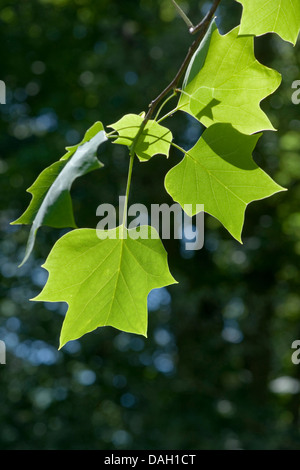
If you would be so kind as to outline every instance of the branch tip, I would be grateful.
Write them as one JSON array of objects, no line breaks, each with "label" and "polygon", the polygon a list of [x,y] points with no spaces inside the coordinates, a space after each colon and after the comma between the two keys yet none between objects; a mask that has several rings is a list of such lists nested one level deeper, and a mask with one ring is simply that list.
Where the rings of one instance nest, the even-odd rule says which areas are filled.
[{"label": "branch tip", "polygon": [[171,0],[174,6],[181,17],[188,27],[189,29],[189,31],[194,28],[193,24],[192,23],[185,13],[181,8],[176,2],[175,0]]}]

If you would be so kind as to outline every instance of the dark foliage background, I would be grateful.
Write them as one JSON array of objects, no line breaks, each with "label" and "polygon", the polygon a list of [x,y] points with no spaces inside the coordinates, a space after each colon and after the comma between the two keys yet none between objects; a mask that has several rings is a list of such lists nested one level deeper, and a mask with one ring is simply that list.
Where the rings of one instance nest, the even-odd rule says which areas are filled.
[{"label": "dark foliage background", "polygon": [[[111,329],[99,329],[57,351],[58,339],[65,309],[63,304],[32,303],[28,300],[40,291],[47,277],[41,265],[62,231],[46,228],[39,230],[34,256],[19,270],[29,228],[8,225],[23,212],[31,197],[25,192],[42,169],[63,156],[65,146],[76,143],[97,119],[109,125],[126,113],[143,111],[173,77],[185,54],[191,39],[169,0],[28,0],[2,1],[0,7],[0,77],[7,85],[7,104],[0,106],[1,241],[0,246],[0,338],[7,344],[7,364],[0,366],[0,449],[299,449],[299,413],[300,367],[291,362],[291,343],[300,337],[300,296],[299,292],[300,224],[299,108],[291,103],[291,83],[300,77],[300,50],[271,35],[256,39],[256,54],[261,62],[278,70],[284,78],[277,93],[263,102],[262,106],[279,131],[264,133],[255,152],[255,160],[279,183],[290,190],[249,206],[243,236],[244,244],[240,245],[211,217],[205,217],[205,248],[187,257],[178,240],[165,241],[171,271],[180,284],[152,293],[149,298],[149,331],[148,340]],[[124,193],[128,162],[126,150],[108,144],[101,158],[106,168],[76,181],[72,189],[75,214],[79,227],[96,227],[96,207],[103,202],[118,203],[118,196]],[[174,151],[168,161],[158,156],[146,164],[135,164],[130,201],[144,204],[171,202],[163,187],[164,175],[181,157]],[[198,124],[181,114],[168,122],[178,143],[192,146],[200,131]],[[218,21],[224,34],[239,23],[241,4],[228,0],[218,9]],[[197,23],[211,2],[190,0],[181,4]]]}]

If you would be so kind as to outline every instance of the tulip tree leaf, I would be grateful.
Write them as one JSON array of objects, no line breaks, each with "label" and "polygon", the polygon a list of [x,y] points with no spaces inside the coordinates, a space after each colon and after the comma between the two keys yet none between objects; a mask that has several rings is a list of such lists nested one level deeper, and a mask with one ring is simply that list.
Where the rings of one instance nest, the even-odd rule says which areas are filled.
[{"label": "tulip tree leaf", "polygon": [[48,281],[40,294],[33,301],[67,302],[69,307],[62,328],[60,340],[60,348],[69,341],[77,338],[99,327],[110,326],[128,332],[147,336],[147,295],[153,289],[176,283],[169,271],[167,260],[167,254],[157,233],[152,227],[142,226],[139,233],[141,238],[136,239],[131,234],[136,233],[136,229],[128,230],[121,226],[115,229],[106,231],[98,231],[91,229],[80,229],[71,231],[58,240],[51,251],[43,267],[50,272]]},{"label": "tulip tree leaf", "polygon": [[283,40],[296,44],[300,28],[300,0],[236,0],[243,5],[243,11],[240,32],[241,35],[254,35],[259,36],[270,32],[277,33]]},{"label": "tulip tree leaf", "polygon": [[[161,154],[168,157],[171,143],[172,141],[172,134],[170,130],[162,126],[153,120],[149,120],[146,125],[137,141],[135,148],[135,153],[141,162],[149,160],[152,157],[157,154]],[[109,126],[118,132],[118,137],[113,143],[129,146],[128,147],[132,145],[135,138],[143,121],[143,116],[133,114],[129,114],[124,116],[117,122]]]},{"label": "tulip tree leaf", "polygon": [[[263,171],[256,164],[252,158],[252,154],[260,135],[245,135],[240,133],[228,124],[214,124],[206,130],[193,148],[186,152],[183,160],[166,174],[165,186],[168,193],[184,208],[184,204],[190,204],[195,208],[197,204],[204,204],[204,210],[219,220],[235,239],[241,242],[241,235],[246,207],[250,202],[268,197],[284,189],[277,184]],[[188,213],[189,217],[195,213]]]},{"label": "tulip tree leaf", "polygon": [[185,110],[185,111],[189,110],[190,95],[199,88],[199,84],[196,78],[198,74],[204,65],[208,52],[210,45],[212,34],[217,28],[215,21],[212,21],[208,30],[206,34],[198,47],[191,60],[186,71],[182,86],[182,90],[189,94],[182,93],[179,98],[178,109]]},{"label": "tulip tree leaf", "polygon": [[200,71],[196,74],[195,66],[192,74],[188,74],[183,84],[183,92],[178,104],[179,108],[195,117],[206,127],[218,122],[230,124],[242,133],[251,134],[264,130],[274,130],[273,125],[260,107],[260,102],[277,89],[281,82],[281,77],[279,73],[259,63],[254,56],[254,37],[237,36],[240,29],[236,28],[224,36],[219,34],[218,30],[212,27],[211,32],[206,41],[209,45],[207,53],[202,49],[204,57],[200,63]]},{"label": "tulip tree leaf", "polygon": [[67,147],[67,152],[61,159],[42,171],[34,183],[27,191],[32,194],[32,199],[26,211],[16,220],[11,224],[32,224],[27,244],[24,258],[21,265],[25,263],[32,251],[36,236],[37,230],[43,225],[51,226],[56,228],[69,227],[75,228],[76,224],[73,216],[72,203],[70,193],[71,185],[75,179],[89,172],[103,167],[103,164],[98,160],[96,155],[98,147],[107,140],[102,123],[97,122],[87,131],[83,140],[80,144],[71,147]]}]

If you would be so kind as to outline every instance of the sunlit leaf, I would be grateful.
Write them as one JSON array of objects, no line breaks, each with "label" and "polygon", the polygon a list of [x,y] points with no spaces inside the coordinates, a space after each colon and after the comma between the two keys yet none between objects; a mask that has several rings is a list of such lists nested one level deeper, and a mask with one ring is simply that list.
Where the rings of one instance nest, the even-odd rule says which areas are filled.
[{"label": "sunlit leaf", "polygon": [[210,47],[203,45],[198,73],[196,73],[195,62],[192,69],[193,73],[188,74],[183,85],[183,92],[178,105],[180,109],[192,115],[207,127],[218,122],[230,124],[242,133],[250,134],[264,130],[275,130],[269,119],[260,107],[260,102],[277,89],[281,82],[281,77],[279,73],[259,63],[254,56],[254,38],[238,36],[239,28],[235,29],[223,36],[212,26],[205,43]]},{"label": "sunlit leaf", "polygon": [[[135,146],[135,152],[140,161],[146,161],[158,153],[168,157],[171,143],[172,141],[172,134],[170,130],[162,126],[153,120],[149,120],[138,139]],[[114,143],[128,146],[129,148],[133,143],[135,138],[143,121],[143,117],[141,115],[129,114],[124,116],[117,122],[109,126],[118,132],[118,137],[114,142]]]},{"label": "sunlit leaf", "polygon": [[151,227],[142,226],[139,233],[141,238],[135,239],[130,236],[136,229],[128,230],[121,226],[109,231],[99,231],[98,236],[96,230],[90,229],[80,229],[71,231],[56,242],[44,266],[49,272],[49,279],[42,292],[33,300],[55,302],[67,302],[69,306],[62,328],[60,342],[60,348],[67,342],[77,338],[101,326],[111,326],[124,331],[147,336],[147,295],[153,289],[176,283],[169,271],[166,252],[161,241]]},{"label": "sunlit leaf", "polygon": [[243,5],[243,11],[240,32],[241,35],[254,35],[259,36],[269,32],[277,33],[282,38],[287,41],[296,44],[300,28],[300,0],[236,0]]}]

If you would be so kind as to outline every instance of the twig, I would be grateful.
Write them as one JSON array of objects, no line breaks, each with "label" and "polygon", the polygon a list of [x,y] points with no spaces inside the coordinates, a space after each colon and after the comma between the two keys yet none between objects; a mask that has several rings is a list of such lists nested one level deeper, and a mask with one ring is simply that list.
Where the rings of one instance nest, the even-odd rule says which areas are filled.
[{"label": "twig", "polygon": [[179,14],[184,21],[188,27],[190,32],[195,29],[192,23],[185,13],[181,8],[176,2],[175,0],[171,0],[173,4],[177,10]]},{"label": "twig", "polygon": [[193,55],[197,49],[200,43],[204,37],[209,27],[211,21],[221,1],[222,0],[214,0],[212,7],[200,23],[193,29],[193,34],[198,33],[199,34],[194,41],[190,47],[186,56],[173,80],[169,84],[154,100],[150,103],[148,111],[144,119],[145,125],[151,117],[155,109],[162,99],[172,90],[176,88],[181,78],[185,72]]},{"label": "twig", "polygon": [[174,78],[164,90],[150,103],[148,111],[146,114],[137,134],[134,139],[133,143],[130,148],[131,155],[134,154],[134,150],[137,142],[145,127],[159,103],[163,100],[168,93],[177,88],[179,82],[186,70],[188,66],[193,55],[197,49],[200,43],[204,37],[208,29],[212,19],[221,1],[222,0],[214,0],[212,7],[203,19],[193,30],[192,34],[200,33],[199,34],[191,45],[186,56]]}]

